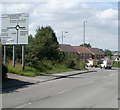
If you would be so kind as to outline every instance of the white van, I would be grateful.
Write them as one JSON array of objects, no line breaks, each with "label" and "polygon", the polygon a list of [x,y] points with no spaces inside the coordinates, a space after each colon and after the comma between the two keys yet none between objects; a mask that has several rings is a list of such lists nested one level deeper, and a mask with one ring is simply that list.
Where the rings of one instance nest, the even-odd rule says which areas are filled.
[{"label": "white van", "polygon": [[86,63],[87,67],[97,67],[97,61],[95,60],[89,60],[87,64]]},{"label": "white van", "polygon": [[100,64],[100,68],[103,68],[108,69],[106,68],[111,69],[112,67],[112,61],[110,60],[105,60],[104,59],[103,64]]}]

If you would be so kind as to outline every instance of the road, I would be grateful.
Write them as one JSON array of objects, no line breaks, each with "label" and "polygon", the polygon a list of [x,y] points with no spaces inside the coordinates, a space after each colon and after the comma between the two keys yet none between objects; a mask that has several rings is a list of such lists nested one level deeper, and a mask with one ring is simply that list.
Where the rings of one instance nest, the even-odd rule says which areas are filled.
[{"label": "road", "polygon": [[40,83],[22,88],[17,89],[13,91],[3,93],[2,95],[3,101],[2,100],[3,108],[118,108],[118,70],[116,69],[107,70],[103,69],[96,68],[92,68],[92,70],[97,70],[97,72],[93,72],[89,73],[81,74],[65,78],[54,80],[47,82]]}]

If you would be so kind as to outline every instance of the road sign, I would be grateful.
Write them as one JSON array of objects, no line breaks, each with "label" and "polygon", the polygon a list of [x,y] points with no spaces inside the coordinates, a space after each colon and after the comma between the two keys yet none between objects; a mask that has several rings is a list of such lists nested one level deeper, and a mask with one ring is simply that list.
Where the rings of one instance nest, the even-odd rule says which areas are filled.
[{"label": "road sign", "polygon": [[27,13],[22,13],[18,14],[3,14],[1,18],[2,18],[2,22],[1,25],[2,23],[1,37],[0,35],[1,39],[1,43],[4,45],[13,45],[22,44],[20,45],[24,44],[28,44],[28,35],[29,31],[28,22],[29,14]]}]

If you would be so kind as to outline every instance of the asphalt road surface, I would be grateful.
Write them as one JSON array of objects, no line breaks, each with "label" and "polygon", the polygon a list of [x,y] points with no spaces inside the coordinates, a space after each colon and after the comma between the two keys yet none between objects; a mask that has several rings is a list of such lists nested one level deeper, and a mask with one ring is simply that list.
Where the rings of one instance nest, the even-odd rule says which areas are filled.
[{"label": "asphalt road surface", "polygon": [[2,96],[2,102],[3,108],[118,108],[118,70],[116,69],[112,69],[110,70],[106,69],[102,69],[96,68],[98,69],[92,68],[92,70],[97,70],[97,72],[93,72],[77,75],[65,78],[54,80],[46,82],[40,83],[17,89],[12,90],[8,92],[4,92]]}]

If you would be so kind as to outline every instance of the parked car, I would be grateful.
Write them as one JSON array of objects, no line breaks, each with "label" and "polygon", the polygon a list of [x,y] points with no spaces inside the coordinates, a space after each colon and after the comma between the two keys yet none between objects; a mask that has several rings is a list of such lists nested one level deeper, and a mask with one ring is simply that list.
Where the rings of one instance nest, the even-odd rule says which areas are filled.
[{"label": "parked car", "polygon": [[100,68],[103,69],[101,68],[110,69],[112,68],[112,61],[110,60],[104,60],[102,64],[100,64]]}]

